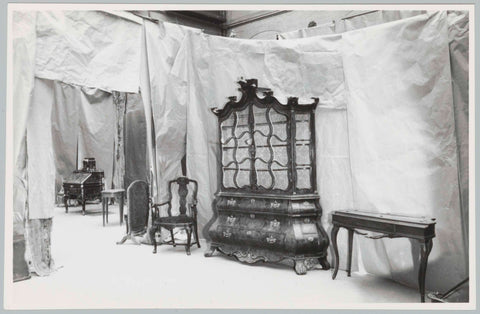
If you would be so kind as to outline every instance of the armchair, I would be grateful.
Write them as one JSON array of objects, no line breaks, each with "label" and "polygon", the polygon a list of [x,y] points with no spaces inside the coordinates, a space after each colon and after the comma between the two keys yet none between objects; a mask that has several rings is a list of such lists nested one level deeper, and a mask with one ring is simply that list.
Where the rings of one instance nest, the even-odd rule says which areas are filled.
[{"label": "armchair", "polygon": [[[197,202],[197,194],[198,186],[197,182],[186,177],[180,177],[176,179],[169,181],[168,190],[168,201],[161,203],[152,205],[152,225],[153,233],[159,231],[163,228],[170,231],[171,239],[170,241],[163,242],[163,244],[170,244],[174,246],[179,245],[185,245],[186,255],[190,255],[190,247],[195,244],[200,248],[200,243],[198,238],[197,221],[197,210],[196,206]],[[176,243],[175,240],[173,230],[176,228],[186,229],[187,237],[187,243]],[[178,186],[178,214],[172,213],[172,193],[174,184]],[[153,253],[157,253],[157,243],[155,237],[152,237],[153,239],[154,248]],[[161,213],[161,208],[167,208],[166,215]],[[192,243],[192,234],[193,232],[195,235],[195,242]],[[189,194],[191,198],[187,204],[187,201]],[[193,185],[193,189],[189,190],[189,186]]]}]

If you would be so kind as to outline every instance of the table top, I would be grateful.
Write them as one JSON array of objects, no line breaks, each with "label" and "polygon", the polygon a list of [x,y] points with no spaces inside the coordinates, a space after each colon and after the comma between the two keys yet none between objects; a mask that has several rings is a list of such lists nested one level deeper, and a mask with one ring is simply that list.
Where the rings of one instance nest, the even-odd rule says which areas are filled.
[{"label": "table top", "polygon": [[103,189],[102,194],[110,194],[119,193],[123,193],[126,191],[123,189],[107,189],[109,190],[104,190]]},{"label": "table top", "polygon": [[417,223],[428,224],[432,224],[436,223],[436,219],[431,217],[423,216],[415,216],[386,213],[378,213],[370,212],[355,210],[341,210],[337,211],[333,211],[332,215],[339,215],[352,217],[365,218],[375,218],[385,220],[399,221],[404,222]]}]

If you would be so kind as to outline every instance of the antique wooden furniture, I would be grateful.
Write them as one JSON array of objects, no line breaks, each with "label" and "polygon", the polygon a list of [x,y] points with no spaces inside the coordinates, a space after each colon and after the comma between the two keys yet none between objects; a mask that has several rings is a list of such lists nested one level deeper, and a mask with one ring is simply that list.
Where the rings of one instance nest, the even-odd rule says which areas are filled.
[{"label": "antique wooden furniture", "polygon": [[[315,118],[314,111],[318,102],[317,98],[310,104],[298,104],[298,98],[290,97],[286,105],[281,104],[274,96],[271,90],[257,87],[257,79],[239,81],[242,98],[236,103],[236,97],[230,97],[223,109],[211,109],[219,118],[219,175],[218,182],[219,190],[215,195],[214,216],[208,225],[208,233],[211,239],[210,248],[205,254],[208,258],[217,250],[242,262],[253,263],[261,261],[266,262],[278,262],[285,260],[294,260],[294,268],[297,274],[304,274],[319,261],[323,269],[329,269],[327,258],[328,236],[320,223],[322,213],[316,188],[315,147]],[[263,90],[264,98],[256,95]]]},{"label": "antique wooden furniture", "polygon": [[140,244],[135,237],[144,234],[147,230],[150,207],[151,202],[149,192],[149,186],[147,182],[139,180],[133,181],[127,189],[128,213],[126,216],[127,230],[126,235],[116,244],[123,244],[128,238],[134,243],[139,245]]},{"label": "antique wooden furniture", "polygon": [[[435,218],[417,217],[412,217],[400,215],[371,213],[351,210],[353,211],[336,211],[332,213],[332,219],[333,227],[331,233],[331,240],[334,251],[335,265],[332,279],[335,279],[339,266],[339,257],[337,243],[337,235],[340,227],[348,229],[348,244],[347,273],[349,277],[351,273],[351,262],[354,232],[375,239],[387,237],[392,238],[404,237],[417,240],[421,244],[419,273],[418,275],[419,289],[421,296],[421,302],[425,302],[425,279],[428,257],[433,245],[432,240],[435,236]],[[358,232],[356,229],[370,231],[380,234],[377,236],[368,236],[367,234]]]},{"label": "antique wooden furniture", "polygon": [[[196,244],[200,249],[200,244],[198,236],[197,225],[197,211],[196,207],[197,201],[197,195],[198,185],[196,181],[185,177],[179,177],[179,178],[169,181],[168,190],[168,199],[165,203],[155,204],[152,207],[152,224],[153,234],[163,228],[170,231],[171,240],[163,243],[164,244],[170,244],[174,246],[179,245],[184,245],[187,255],[190,255],[190,247]],[[187,243],[176,243],[173,232],[175,228],[185,229],[187,236]],[[178,214],[172,213],[172,193],[174,184],[178,186],[178,204],[179,202]],[[157,242],[155,236],[153,236],[154,248],[153,253],[157,253]],[[163,215],[160,210],[162,206],[166,207],[167,211],[166,215]],[[195,236],[195,242],[192,242],[193,233]],[[192,186],[192,189],[189,191],[188,185]],[[189,202],[188,200],[189,193],[191,197]]]},{"label": "antique wooden furniture", "polygon": [[63,181],[63,186],[64,194],[63,199],[66,213],[68,213],[68,199],[77,199],[82,205],[82,214],[85,215],[85,201],[90,200],[101,199],[101,192],[104,188],[104,172],[101,170],[97,170],[95,166],[95,158],[84,158],[83,163],[83,168],[80,170],[76,170]]},{"label": "antique wooden furniture", "polygon": [[105,226],[105,217],[106,219],[107,224],[108,222],[108,202],[110,199],[114,199],[118,200],[119,204],[120,226],[123,222],[123,214],[124,198],[125,190],[123,189],[111,189],[109,190],[103,190],[101,194],[102,196],[102,210],[103,222],[103,226]]}]

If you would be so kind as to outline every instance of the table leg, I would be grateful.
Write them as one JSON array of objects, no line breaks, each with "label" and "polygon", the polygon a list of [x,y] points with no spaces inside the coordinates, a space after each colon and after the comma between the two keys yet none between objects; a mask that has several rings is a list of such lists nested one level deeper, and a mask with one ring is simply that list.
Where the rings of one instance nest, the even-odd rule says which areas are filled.
[{"label": "table leg", "polygon": [[331,233],[331,237],[332,245],[334,252],[334,271],[332,275],[332,279],[335,279],[338,272],[339,266],[339,257],[337,243],[337,235],[339,230],[339,226],[334,225],[332,230]]},{"label": "table leg", "polygon": [[66,196],[65,195],[63,199],[65,207],[65,212],[68,213],[68,197]]},{"label": "table leg", "polygon": [[348,229],[348,250],[347,269],[347,276],[350,277],[351,275],[351,264],[352,258],[353,242],[354,230],[352,229]]},{"label": "table leg", "polygon": [[428,260],[428,257],[431,251],[433,244],[433,243],[432,239],[429,239],[424,242],[420,242],[421,249],[420,252],[420,264],[418,278],[419,285],[419,289],[421,296],[421,302],[424,303],[425,301],[425,279]]},{"label": "table leg", "polygon": [[107,200],[106,205],[106,221],[108,225],[108,206],[109,200]]},{"label": "table leg", "polygon": [[105,226],[105,205],[106,201],[105,203],[105,198],[102,197],[102,212],[103,222],[103,226]]},{"label": "table leg", "polygon": [[123,193],[122,193],[119,200],[119,204],[120,220],[120,225],[124,224],[123,223],[123,212],[124,200]]}]

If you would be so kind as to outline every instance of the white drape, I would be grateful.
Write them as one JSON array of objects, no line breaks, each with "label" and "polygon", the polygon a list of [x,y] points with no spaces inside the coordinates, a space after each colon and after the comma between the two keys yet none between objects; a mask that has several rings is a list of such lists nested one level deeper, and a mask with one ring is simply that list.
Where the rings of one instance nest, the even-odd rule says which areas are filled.
[{"label": "white drape", "polygon": [[56,80],[75,85],[98,88],[107,91],[138,92],[140,76],[140,59],[141,25],[131,21],[100,11],[38,11],[37,28],[37,50],[35,70],[37,77],[52,80]]},{"label": "white drape", "polygon": [[145,107],[147,123],[147,133],[149,137],[147,143],[151,168],[153,197],[155,202],[160,203],[166,200],[167,194],[167,185],[170,180],[182,175],[181,168],[181,160],[185,154],[186,112],[186,105],[184,95],[185,86],[178,83],[178,79],[170,74],[183,40],[187,32],[201,32],[191,28],[169,23],[144,21],[143,32],[141,79],[142,96]]},{"label": "white drape", "polygon": [[13,109],[13,157],[14,169],[13,192],[14,233],[24,234],[24,216],[27,199],[28,188],[27,173],[26,128],[28,116],[29,105],[32,97],[34,82],[36,30],[35,27],[37,14],[33,11],[13,11],[12,16],[12,58],[13,66],[12,70],[13,86],[12,100],[14,104]]},{"label": "white drape", "polygon": [[[282,102],[289,95],[304,97],[319,96],[320,102],[335,107],[336,111],[317,111],[317,159],[319,191],[324,212],[323,222],[328,229],[328,213],[333,210],[353,208],[383,212],[433,216],[437,218],[437,235],[430,258],[427,289],[446,289],[465,276],[465,257],[461,233],[454,126],[448,49],[446,12],[420,15],[394,22],[336,35],[287,41],[260,41],[231,39],[194,34],[188,35],[176,62],[182,64],[184,79],[188,86],[187,101],[187,175],[201,180],[199,209],[200,213],[199,224],[204,225],[211,215],[211,202],[217,186],[217,147],[216,120],[209,108],[224,105],[227,96],[237,94],[234,82],[242,76],[246,78],[258,78],[260,86],[271,87]],[[365,267],[369,272],[386,276],[413,286],[417,285],[418,247],[403,239],[373,241],[359,238],[356,247],[360,248]],[[347,90],[348,116],[341,108],[345,84]]]}]

